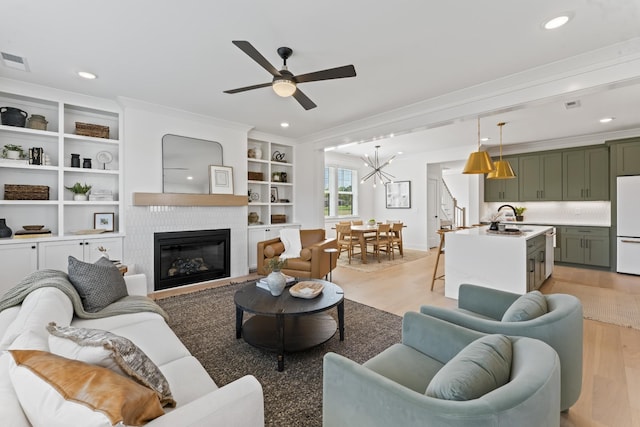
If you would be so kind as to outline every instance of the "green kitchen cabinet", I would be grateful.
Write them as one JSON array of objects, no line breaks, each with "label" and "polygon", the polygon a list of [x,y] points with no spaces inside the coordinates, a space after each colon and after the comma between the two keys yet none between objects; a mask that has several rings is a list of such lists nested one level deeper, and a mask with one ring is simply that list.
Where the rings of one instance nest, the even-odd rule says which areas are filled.
[{"label": "green kitchen cabinet", "polygon": [[545,253],[546,237],[544,234],[527,240],[527,290],[528,292],[539,289],[545,280],[546,278]]},{"label": "green kitchen cabinet", "polygon": [[627,142],[616,144],[616,158],[617,162],[616,171],[616,176],[635,175],[640,175],[640,140]]},{"label": "green kitchen cabinet", "polygon": [[574,227],[564,226],[561,232],[561,246],[562,254],[561,258],[562,262],[604,267],[609,267],[610,263],[609,252],[609,228],[603,227]]},{"label": "green kitchen cabinet", "polygon": [[562,200],[562,152],[554,152],[552,153],[545,153],[528,155],[519,157],[519,191],[520,201],[558,201]]},{"label": "green kitchen cabinet", "polygon": [[[516,176],[515,178],[507,179],[489,179],[485,174],[484,183],[484,198],[485,202],[514,202],[519,200],[518,157],[503,157],[503,160],[508,160]],[[497,158],[493,158],[494,161],[499,159]]]},{"label": "green kitchen cabinet", "polygon": [[609,151],[608,147],[592,148],[566,151],[562,153],[563,164],[562,199],[570,201],[595,200],[609,200]]}]

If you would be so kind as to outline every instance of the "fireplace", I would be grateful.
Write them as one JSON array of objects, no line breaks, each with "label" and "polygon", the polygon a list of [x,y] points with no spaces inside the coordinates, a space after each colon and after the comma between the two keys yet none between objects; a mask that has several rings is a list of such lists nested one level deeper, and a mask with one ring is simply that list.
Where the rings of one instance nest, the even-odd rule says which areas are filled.
[{"label": "fireplace", "polygon": [[189,284],[228,277],[230,277],[230,229],[220,229],[216,230],[203,230],[172,232],[154,233],[154,290],[156,291]]}]

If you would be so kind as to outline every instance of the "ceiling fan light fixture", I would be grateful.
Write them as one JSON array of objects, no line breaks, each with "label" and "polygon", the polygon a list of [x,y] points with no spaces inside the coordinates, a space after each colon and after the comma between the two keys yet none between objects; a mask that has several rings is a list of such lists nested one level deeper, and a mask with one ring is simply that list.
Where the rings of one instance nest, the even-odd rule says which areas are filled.
[{"label": "ceiling fan light fixture", "polygon": [[465,174],[484,174],[493,171],[493,165],[488,153],[480,150],[480,121],[479,117],[477,121],[478,135],[478,151],[471,153],[466,163],[462,173]]},{"label": "ceiling fan light fixture", "polygon": [[274,91],[278,96],[283,97],[287,97],[292,96],[295,92],[297,88],[295,82],[288,79],[282,78],[275,78],[272,85]]}]

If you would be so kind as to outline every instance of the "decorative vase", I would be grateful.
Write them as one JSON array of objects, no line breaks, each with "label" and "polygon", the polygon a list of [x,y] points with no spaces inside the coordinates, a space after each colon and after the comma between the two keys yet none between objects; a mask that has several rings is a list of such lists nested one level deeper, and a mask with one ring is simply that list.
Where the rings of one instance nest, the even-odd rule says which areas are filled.
[{"label": "decorative vase", "polygon": [[12,237],[12,230],[6,225],[6,221],[5,218],[0,218],[0,238]]},{"label": "decorative vase", "polygon": [[28,119],[27,121],[28,125],[29,128],[33,129],[42,130],[46,130],[48,122],[47,121],[43,115],[32,114]]},{"label": "decorative vase", "polygon": [[248,215],[248,220],[249,224],[254,224],[258,222],[259,220],[259,215],[255,212],[250,212]]},{"label": "decorative vase", "polygon": [[270,291],[273,296],[280,296],[282,293],[286,285],[286,280],[284,275],[280,271],[273,270],[267,277],[267,283]]},{"label": "decorative vase", "polygon": [[71,154],[71,167],[79,168],[80,166],[80,155],[78,154]]},{"label": "decorative vase", "polygon": [[499,230],[498,226],[498,222],[491,222],[490,225],[489,230],[496,231],[498,231]]},{"label": "decorative vase", "polygon": [[92,168],[92,162],[91,158],[84,158],[83,161],[83,168]]},{"label": "decorative vase", "polygon": [[258,159],[262,159],[263,152],[262,152],[261,148],[256,146],[256,147],[253,148],[255,153],[255,158]]},{"label": "decorative vase", "polygon": [[73,199],[75,201],[87,201],[87,195],[85,194],[74,194]]}]

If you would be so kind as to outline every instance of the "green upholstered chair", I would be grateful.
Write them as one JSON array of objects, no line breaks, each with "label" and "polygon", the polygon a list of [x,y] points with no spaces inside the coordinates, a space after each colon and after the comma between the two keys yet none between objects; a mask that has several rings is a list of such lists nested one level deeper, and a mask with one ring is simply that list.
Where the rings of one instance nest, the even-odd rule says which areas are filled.
[{"label": "green upholstered chair", "polygon": [[510,375],[507,383],[474,399],[465,401],[449,400],[427,396],[425,392],[431,381],[448,362],[474,341],[487,335],[418,313],[410,312],[403,317],[402,342],[392,346],[362,365],[335,353],[327,353],[324,358],[323,381],[323,427],[352,426],[383,427],[392,426],[467,426],[471,427],[504,426],[536,427],[559,426],[560,363],[556,352],[543,342],[529,338],[508,337],[512,344],[512,357]]},{"label": "green upholstered chair", "polygon": [[583,349],[583,322],[582,305],[576,297],[564,294],[544,294],[549,312],[530,320],[518,321],[501,321],[502,317],[507,310],[521,295],[463,283],[459,289],[458,309],[447,309],[431,306],[422,306],[420,312],[468,328],[487,334],[502,334],[512,336],[520,336],[538,339],[550,345],[558,353],[561,365],[561,410],[566,411],[577,401],[580,395],[582,382]]}]

